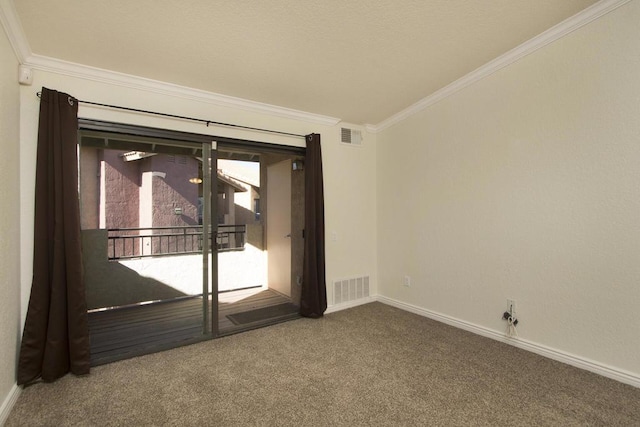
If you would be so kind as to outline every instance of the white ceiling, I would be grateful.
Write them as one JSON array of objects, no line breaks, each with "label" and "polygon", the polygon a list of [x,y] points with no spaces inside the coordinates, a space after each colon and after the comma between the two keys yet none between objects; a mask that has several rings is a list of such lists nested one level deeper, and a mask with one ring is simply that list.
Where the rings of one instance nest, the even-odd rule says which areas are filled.
[{"label": "white ceiling", "polygon": [[245,99],[338,118],[354,124],[378,123],[591,5],[595,0],[230,0],[210,0],[13,0],[31,51],[35,54]]}]

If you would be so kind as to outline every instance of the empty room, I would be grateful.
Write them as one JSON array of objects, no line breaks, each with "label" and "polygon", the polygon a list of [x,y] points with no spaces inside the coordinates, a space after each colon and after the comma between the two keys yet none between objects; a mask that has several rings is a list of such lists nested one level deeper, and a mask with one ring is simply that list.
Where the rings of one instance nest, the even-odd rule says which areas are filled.
[{"label": "empty room", "polygon": [[640,425],[640,0],[316,1],[225,2],[0,0],[0,195],[0,425]]}]

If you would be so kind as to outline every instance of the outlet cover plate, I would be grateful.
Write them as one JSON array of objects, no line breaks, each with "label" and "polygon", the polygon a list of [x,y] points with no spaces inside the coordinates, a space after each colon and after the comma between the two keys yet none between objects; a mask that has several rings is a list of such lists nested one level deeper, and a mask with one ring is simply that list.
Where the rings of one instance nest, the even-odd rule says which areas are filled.
[{"label": "outlet cover plate", "polygon": [[507,299],[507,311],[511,313],[513,316],[516,312],[516,300],[512,299]]}]

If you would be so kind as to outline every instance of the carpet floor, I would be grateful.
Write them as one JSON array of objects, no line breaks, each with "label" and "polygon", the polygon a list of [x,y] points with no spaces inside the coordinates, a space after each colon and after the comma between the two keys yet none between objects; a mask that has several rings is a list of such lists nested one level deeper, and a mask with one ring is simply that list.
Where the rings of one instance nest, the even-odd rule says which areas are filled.
[{"label": "carpet floor", "polygon": [[296,426],[418,425],[423,426],[479,425],[640,426],[640,389],[635,388],[582,370],[379,303],[373,303],[326,315],[323,319],[299,319],[266,328],[97,367],[88,376],[80,377],[69,375],[51,384],[40,383],[24,389],[7,421],[6,426],[137,425]]}]

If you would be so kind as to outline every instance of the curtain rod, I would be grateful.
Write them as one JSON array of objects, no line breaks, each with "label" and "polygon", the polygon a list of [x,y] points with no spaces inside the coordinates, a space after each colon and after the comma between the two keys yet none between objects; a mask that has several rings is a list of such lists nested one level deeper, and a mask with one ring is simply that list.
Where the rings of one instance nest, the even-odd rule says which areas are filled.
[{"label": "curtain rod", "polygon": [[[72,98],[78,103],[98,106],[121,110],[129,111],[159,116],[179,119],[201,123],[205,123],[208,128],[211,125],[215,125],[262,132],[295,137],[306,138],[306,135],[297,134],[274,130],[227,123],[208,120],[158,112],[133,108],[87,101]],[[37,92],[37,97],[41,99],[41,92]]]}]

